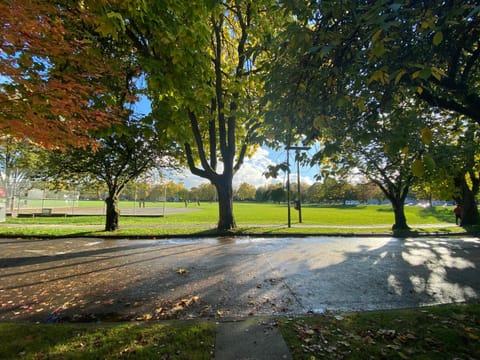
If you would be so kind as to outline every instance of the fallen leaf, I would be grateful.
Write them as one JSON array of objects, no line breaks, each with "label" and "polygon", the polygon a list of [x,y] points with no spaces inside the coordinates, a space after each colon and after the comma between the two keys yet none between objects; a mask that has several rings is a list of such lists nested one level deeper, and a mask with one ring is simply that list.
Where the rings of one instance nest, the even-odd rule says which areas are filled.
[{"label": "fallen leaf", "polygon": [[189,271],[183,268],[179,268],[177,271],[178,274],[182,275],[186,275],[190,272]]},{"label": "fallen leaf", "polygon": [[204,316],[206,316],[209,312],[210,314],[211,309],[211,305],[207,305],[205,306],[199,311],[199,315],[203,317]]},{"label": "fallen leaf", "polygon": [[399,336],[399,340],[402,342],[406,342],[410,340],[415,340],[417,339],[416,336],[410,333],[406,333],[408,334],[402,335]]}]

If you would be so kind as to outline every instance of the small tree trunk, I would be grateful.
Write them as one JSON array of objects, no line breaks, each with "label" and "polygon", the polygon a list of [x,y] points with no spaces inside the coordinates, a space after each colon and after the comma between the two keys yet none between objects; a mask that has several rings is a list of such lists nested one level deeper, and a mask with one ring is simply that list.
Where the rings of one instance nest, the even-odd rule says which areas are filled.
[{"label": "small tree trunk", "polygon": [[218,182],[215,186],[217,191],[219,204],[219,220],[217,228],[219,230],[228,230],[236,228],[236,224],[234,219],[233,210],[233,187],[231,179],[230,180],[225,178]]},{"label": "small tree trunk", "polygon": [[114,195],[110,196],[105,199],[106,205],[106,220],[105,231],[114,231],[118,229],[119,227],[119,215],[120,213],[118,205],[118,198]]}]

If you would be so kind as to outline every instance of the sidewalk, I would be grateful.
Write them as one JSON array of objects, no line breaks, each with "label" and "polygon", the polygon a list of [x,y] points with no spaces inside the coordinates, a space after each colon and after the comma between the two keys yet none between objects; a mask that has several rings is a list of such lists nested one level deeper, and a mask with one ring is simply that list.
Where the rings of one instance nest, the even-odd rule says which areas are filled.
[{"label": "sidewalk", "polygon": [[287,346],[276,324],[275,320],[268,318],[255,317],[246,319],[225,321],[217,323],[217,329],[215,349],[215,360],[227,360],[254,359],[259,360],[284,359],[288,360],[292,358]]}]

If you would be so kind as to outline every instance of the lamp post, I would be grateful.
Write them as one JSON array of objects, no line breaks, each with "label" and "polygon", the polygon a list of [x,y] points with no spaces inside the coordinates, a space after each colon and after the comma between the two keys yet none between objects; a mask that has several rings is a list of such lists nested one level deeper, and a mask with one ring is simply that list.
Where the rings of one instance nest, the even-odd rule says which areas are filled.
[{"label": "lamp post", "polygon": [[290,177],[289,154],[289,150],[296,150],[297,166],[297,185],[298,201],[297,206],[298,204],[299,219],[299,223],[302,223],[301,202],[300,174],[300,165],[298,157],[299,151],[304,150],[309,150],[311,147],[301,146],[286,146],[287,154],[287,187],[288,217],[288,227],[291,228],[291,221],[290,198]]}]

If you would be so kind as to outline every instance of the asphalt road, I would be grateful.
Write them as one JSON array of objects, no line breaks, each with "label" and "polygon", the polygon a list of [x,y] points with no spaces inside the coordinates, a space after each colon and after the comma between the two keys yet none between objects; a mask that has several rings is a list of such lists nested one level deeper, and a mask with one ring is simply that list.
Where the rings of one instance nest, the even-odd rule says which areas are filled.
[{"label": "asphalt road", "polygon": [[60,320],[97,321],[140,319],[192,318],[205,317],[226,318],[259,315],[300,314],[330,310],[366,310],[417,306],[466,301],[480,298],[480,240],[475,238],[429,238],[399,239],[386,237],[356,238],[330,237],[282,238],[245,238],[150,240],[61,239],[51,240],[0,239],[0,320],[13,320],[51,322]]}]

